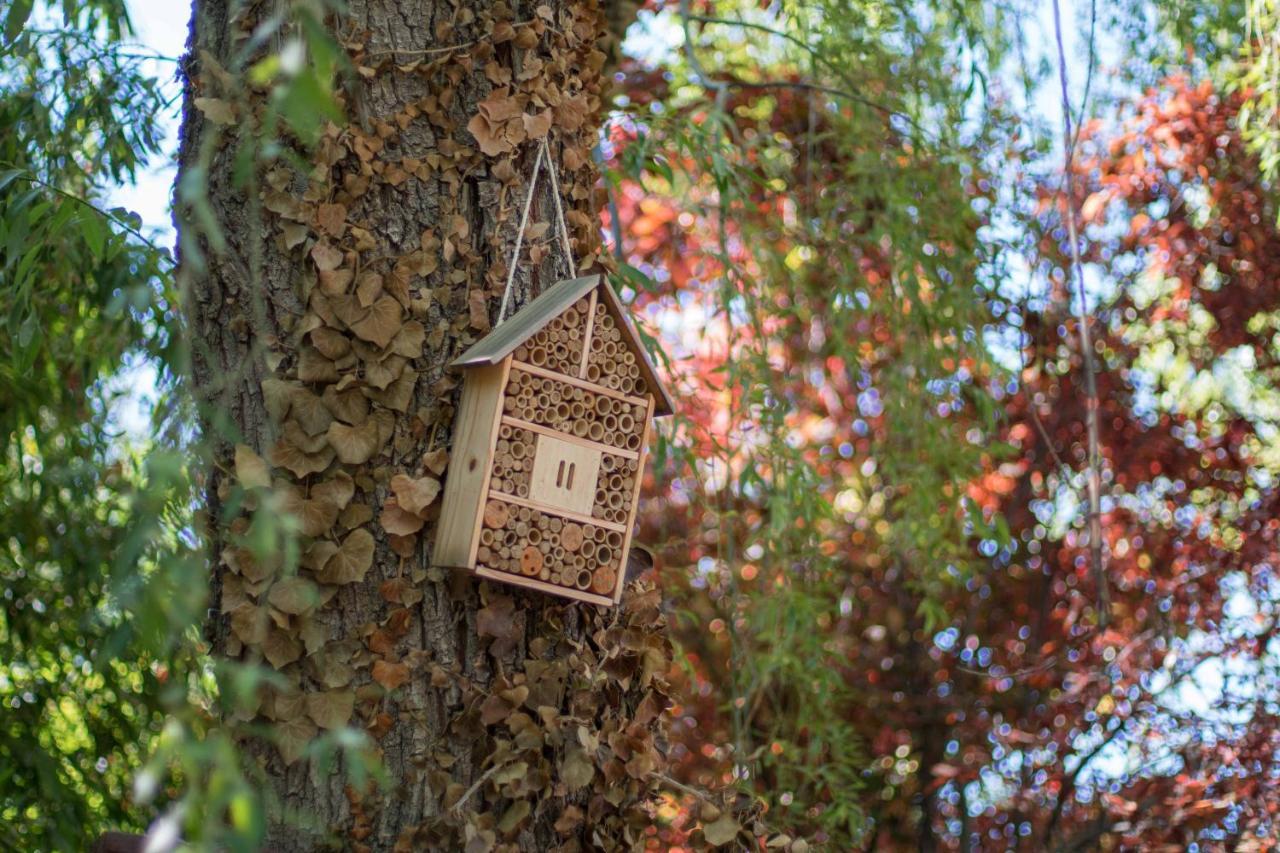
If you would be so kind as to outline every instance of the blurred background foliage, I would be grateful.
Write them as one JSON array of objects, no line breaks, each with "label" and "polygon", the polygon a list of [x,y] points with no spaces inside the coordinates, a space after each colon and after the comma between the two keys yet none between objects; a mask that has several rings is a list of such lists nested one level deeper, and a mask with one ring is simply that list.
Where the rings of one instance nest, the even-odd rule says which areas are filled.
[{"label": "blurred background foliage", "polygon": [[[692,2],[646,3],[625,44],[601,150],[610,171],[603,227],[613,240],[618,275],[681,392],[682,411],[659,445],[643,516],[683,651],[672,777],[692,786],[736,785],[767,803],[771,825],[838,848],[1072,849],[1097,843],[1265,849],[1273,834],[1275,611],[1276,325],[1276,13],[1274,2],[1076,4],[1068,16],[1072,108],[1081,120],[1078,197],[1103,391],[1109,605],[1105,631],[1084,542],[1082,400],[1067,277],[1051,19],[1032,3]],[[15,4],[0,14],[0,492],[0,846],[28,850],[80,849],[104,829],[144,829],[249,850],[261,831],[261,803],[213,712],[253,693],[259,672],[216,670],[200,652],[207,583],[194,512],[200,453],[182,391],[183,356],[171,259],[135,217],[103,200],[167,150],[152,116],[176,110],[136,44],[122,3]],[[261,82],[285,86],[279,118],[298,134],[322,110],[339,58],[287,78],[262,65]],[[675,793],[664,806],[654,846],[680,846],[695,800]],[[198,207],[201,188],[187,186],[179,199]],[[317,752],[359,745],[343,734]]]}]

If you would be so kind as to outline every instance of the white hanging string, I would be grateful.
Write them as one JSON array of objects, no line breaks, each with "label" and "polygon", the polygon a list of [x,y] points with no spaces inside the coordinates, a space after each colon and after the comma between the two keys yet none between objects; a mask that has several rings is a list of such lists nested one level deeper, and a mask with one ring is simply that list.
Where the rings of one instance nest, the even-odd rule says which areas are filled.
[{"label": "white hanging string", "polygon": [[546,160],[551,182],[559,235],[571,277],[576,277],[576,269],[559,190],[558,174],[547,145],[546,136],[540,142],[532,173],[514,248],[509,264],[509,272],[496,326],[501,324],[506,318],[524,235],[528,222],[542,164]]}]

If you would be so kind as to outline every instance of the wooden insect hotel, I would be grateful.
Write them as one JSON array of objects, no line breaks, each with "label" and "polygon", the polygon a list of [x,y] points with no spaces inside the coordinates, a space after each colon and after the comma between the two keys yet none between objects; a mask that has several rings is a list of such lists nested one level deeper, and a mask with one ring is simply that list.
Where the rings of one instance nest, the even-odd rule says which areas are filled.
[{"label": "wooden insect hotel", "polygon": [[436,565],[469,569],[480,577],[603,605],[616,605],[621,595],[652,419],[673,413],[672,401],[646,357],[623,306],[600,275],[560,281],[473,346],[452,364],[466,370],[433,559]]}]

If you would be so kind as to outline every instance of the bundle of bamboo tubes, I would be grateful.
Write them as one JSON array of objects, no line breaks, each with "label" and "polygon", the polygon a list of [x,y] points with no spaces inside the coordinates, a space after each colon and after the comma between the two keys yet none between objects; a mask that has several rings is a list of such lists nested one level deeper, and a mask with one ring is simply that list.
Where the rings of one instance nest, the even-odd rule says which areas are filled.
[{"label": "bundle of bamboo tubes", "polygon": [[592,517],[615,523],[626,524],[630,518],[638,468],[637,461],[606,453],[603,456],[592,513]]},{"label": "bundle of bamboo tubes", "polygon": [[501,424],[493,458],[490,488],[495,491],[528,499],[537,437],[531,431],[507,424]]},{"label": "bundle of bamboo tubes", "polygon": [[582,591],[590,590],[602,594],[612,594],[617,578],[623,538],[621,533],[592,525],[570,521],[527,507],[519,506],[490,498],[484,509],[477,563],[490,569],[515,574]]},{"label": "bundle of bamboo tubes", "polygon": [[603,304],[597,304],[595,311],[592,334],[587,356],[586,380],[631,396],[644,396],[647,392],[647,385],[641,375],[637,358],[612,315]]},{"label": "bundle of bamboo tubes", "polygon": [[644,406],[589,391],[582,388],[532,374],[517,367],[511,370],[504,400],[504,414],[508,417],[548,427],[569,434],[614,447],[638,451],[642,442],[646,413]]},{"label": "bundle of bamboo tubes", "polygon": [[514,355],[517,361],[576,377],[582,360],[586,319],[589,309],[589,298],[583,298],[552,320],[541,330],[516,349]]}]

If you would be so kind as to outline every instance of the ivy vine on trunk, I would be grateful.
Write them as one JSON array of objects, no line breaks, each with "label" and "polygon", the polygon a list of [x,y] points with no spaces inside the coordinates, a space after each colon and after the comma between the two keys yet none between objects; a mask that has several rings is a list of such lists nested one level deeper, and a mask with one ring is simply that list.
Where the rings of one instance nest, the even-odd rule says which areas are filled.
[{"label": "ivy vine on trunk", "polygon": [[[574,849],[631,847],[651,820],[647,808],[664,761],[662,730],[670,652],[655,590],[634,582],[616,613],[485,584],[428,565],[460,379],[446,366],[495,321],[537,140],[548,137],[579,266],[587,266],[599,249],[594,148],[602,108],[604,15],[591,1],[551,0],[535,7],[474,0],[358,0],[323,25],[349,62],[333,118],[305,115],[248,71],[278,45],[257,45],[253,33],[275,10],[267,4],[197,1],[187,60],[179,187],[208,182],[202,197],[180,196],[181,272],[203,432],[213,449],[206,490],[214,592],[208,635],[215,655],[276,672],[233,717],[245,723],[244,746],[273,797],[267,849]],[[316,743],[346,725],[368,733],[390,781],[382,790],[352,785],[344,773],[316,761]],[[539,188],[529,250],[516,277],[516,307],[565,274],[564,261],[550,246],[551,199]]]}]

